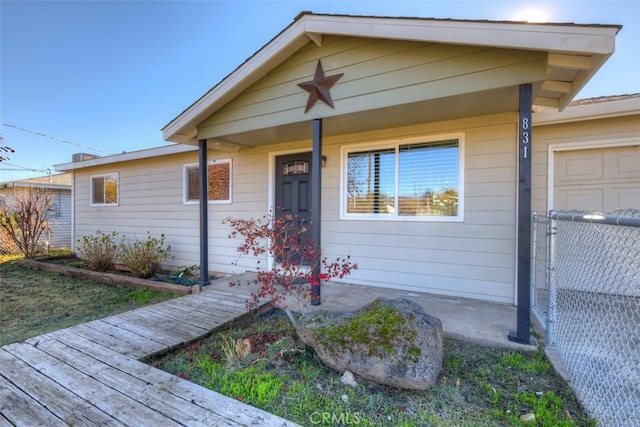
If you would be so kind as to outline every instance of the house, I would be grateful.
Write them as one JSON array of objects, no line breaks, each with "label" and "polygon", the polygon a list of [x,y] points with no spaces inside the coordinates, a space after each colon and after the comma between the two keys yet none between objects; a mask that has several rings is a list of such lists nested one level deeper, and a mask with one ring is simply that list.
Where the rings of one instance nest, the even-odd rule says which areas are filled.
[{"label": "house", "polygon": [[[324,15],[305,13],[162,129],[165,139],[178,145],[59,165],[58,170],[74,172],[75,237],[92,233],[98,228],[143,237],[147,231],[165,234],[179,264],[201,263],[212,270],[231,274],[256,268],[257,259],[239,258],[224,217],[259,218],[274,208],[285,208],[307,221],[327,257],[350,255],[360,266],[347,280],[353,283],[518,304],[519,309],[528,310],[530,209],[544,211],[563,200],[571,205],[583,184],[569,181],[575,177],[572,147],[609,153],[615,145],[629,148],[619,159],[633,169],[640,137],[638,96],[567,108],[575,95],[613,53],[618,26],[478,21]],[[636,204],[637,173],[629,170],[631,191],[621,191],[618,202]],[[612,209],[616,203],[596,207],[586,192],[579,206]],[[199,189],[209,192],[209,204],[199,205]],[[215,176],[215,189],[207,186],[206,175]],[[534,105],[553,109],[531,114]]]},{"label": "house", "polygon": [[47,215],[48,220],[50,225],[50,229],[44,238],[49,249],[71,248],[72,197],[72,173],[62,173],[60,174],[52,174],[44,176],[0,183],[0,209],[8,208],[14,202],[16,189],[25,188],[34,188],[49,192],[52,198],[52,205]]}]

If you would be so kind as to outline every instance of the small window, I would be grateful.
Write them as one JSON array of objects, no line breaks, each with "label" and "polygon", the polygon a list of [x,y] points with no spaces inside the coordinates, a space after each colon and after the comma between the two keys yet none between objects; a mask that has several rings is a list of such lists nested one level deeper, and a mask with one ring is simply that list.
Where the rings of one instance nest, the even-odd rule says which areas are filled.
[{"label": "small window", "polygon": [[109,173],[111,174],[96,175],[91,177],[91,206],[118,206],[118,173]]},{"label": "small window", "polygon": [[346,147],[342,190],[343,218],[413,220],[437,220],[441,221],[462,220],[461,193],[463,187],[462,134],[451,137],[427,138],[413,142],[398,142],[363,148]]},{"label": "small window", "polygon": [[[208,184],[208,203],[231,203],[231,159],[221,159],[209,162],[207,166]],[[198,164],[189,164],[184,166],[184,203],[195,203],[199,202],[199,168]]]},{"label": "small window", "polygon": [[56,218],[60,216],[60,213],[59,208],[57,203],[52,203],[48,210],[47,215],[48,218]]},{"label": "small window", "polygon": [[292,175],[304,175],[309,173],[309,162],[305,161],[295,161],[287,163],[283,166],[283,170],[282,172],[283,176]]}]

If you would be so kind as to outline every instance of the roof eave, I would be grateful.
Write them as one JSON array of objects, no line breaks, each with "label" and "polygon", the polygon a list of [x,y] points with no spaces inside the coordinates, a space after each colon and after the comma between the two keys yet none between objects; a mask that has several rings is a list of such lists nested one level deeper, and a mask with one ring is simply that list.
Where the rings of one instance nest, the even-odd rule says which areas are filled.
[{"label": "roof eave", "polygon": [[197,148],[187,145],[177,145],[173,145],[165,146],[142,150],[133,151],[109,156],[100,157],[78,162],[72,162],[54,165],[54,168],[59,171],[67,171],[121,162],[145,159],[155,157],[195,151]]},{"label": "roof eave", "polygon": [[535,112],[532,121],[534,126],[541,126],[568,123],[590,120],[604,119],[614,117],[621,117],[633,115],[640,115],[640,97],[635,97],[624,99],[578,106],[568,108],[563,111],[545,111]]},{"label": "roof eave", "polygon": [[256,82],[297,50],[311,41],[318,43],[323,35],[334,35],[360,37],[370,37],[454,44],[488,45],[500,48],[539,50],[565,55],[589,55],[592,59],[592,67],[580,71],[569,89],[550,100],[555,108],[563,109],[572,99],[614,51],[615,36],[621,27],[616,25],[532,24],[516,22],[469,21],[410,18],[357,17],[338,15],[319,15],[304,12],[290,25],[235,70],[162,129],[164,140],[181,143],[195,143],[198,124],[222,107],[250,85]]},{"label": "roof eave", "polygon": [[196,135],[196,125],[228,102],[243,90],[261,78],[287,58],[294,52],[311,41],[313,36],[309,37],[305,34],[303,21],[295,21],[278,35],[235,70],[162,129],[164,139],[168,141],[183,143],[194,139]]}]

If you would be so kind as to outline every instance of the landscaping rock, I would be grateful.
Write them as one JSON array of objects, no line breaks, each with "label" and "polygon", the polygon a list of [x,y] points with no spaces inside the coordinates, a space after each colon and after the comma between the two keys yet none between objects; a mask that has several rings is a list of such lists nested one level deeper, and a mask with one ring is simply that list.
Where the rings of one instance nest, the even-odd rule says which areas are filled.
[{"label": "landscaping rock", "polygon": [[520,418],[523,423],[535,422],[536,418],[534,413],[527,413],[522,415],[521,416]]},{"label": "landscaping rock", "polygon": [[358,385],[355,379],[353,374],[349,371],[345,371],[342,377],[341,378],[341,383],[351,387],[355,387]]},{"label": "landscaping rock", "polygon": [[352,312],[340,313],[325,311],[312,312],[298,321],[297,332],[303,342],[313,348],[324,363],[337,371],[350,371],[363,378],[382,384],[404,389],[425,390],[431,388],[435,383],[442,366],[443,354],[442,333],[442,325],[439,319],[426,313],[420,305],[407,299],[394,299],[378,298],[372,303]]}]

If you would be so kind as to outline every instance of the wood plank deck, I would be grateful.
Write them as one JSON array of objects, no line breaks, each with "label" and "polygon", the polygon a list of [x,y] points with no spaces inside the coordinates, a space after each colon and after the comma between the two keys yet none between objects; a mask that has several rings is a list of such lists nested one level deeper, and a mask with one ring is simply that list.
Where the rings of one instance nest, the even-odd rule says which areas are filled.
[{"label": "wood plank deck", "polygon": [[0,348],[0,426],[56,426],[60,425],[93,426],[293,426],[297,424],[184,380],[143,363],[138,360],[205,336],[214,328],[245,314],[245,296],[232,291],[226,292],[225,287],[186,296],[64,329]]}]

